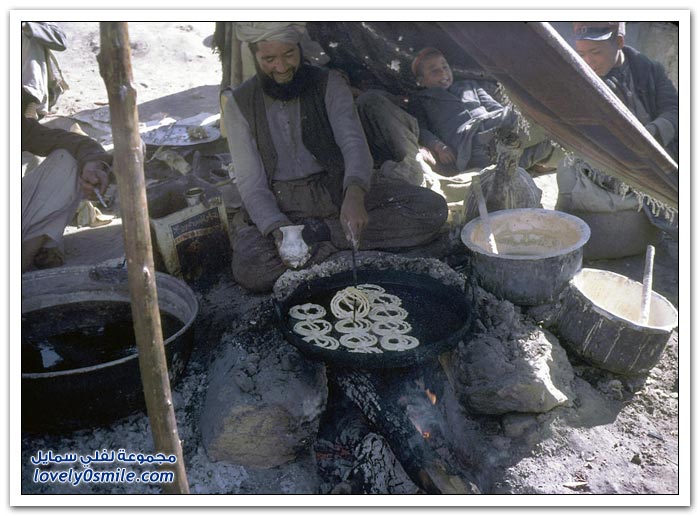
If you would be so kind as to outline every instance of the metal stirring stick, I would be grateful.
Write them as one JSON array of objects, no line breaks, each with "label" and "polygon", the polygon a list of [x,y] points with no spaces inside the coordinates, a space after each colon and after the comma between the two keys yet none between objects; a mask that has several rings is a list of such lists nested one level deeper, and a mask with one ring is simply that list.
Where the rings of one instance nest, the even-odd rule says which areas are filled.
[{"label": "metal stirring stick", "polygon": [[[358,283],[357,277],[356,254],[359,244],[352,231],[353,230],[348,227],[350,233],[351,241],[351,246],[352,266],[353,278],[354,286],[357,287]],[[356,312],[356,302],[353,302],[353,322],[355,322]]]},{"label": "metal stirring stick", "polygon": [[[100,202],[104,208],[108,208],[109,207],[107,203],[106,203],[97,186],[93,187],[93,191]],[[110,173],[112,168],[110,164],[104,161],[100,161],[105,168],[107,173]]]},{"label": "metal stirring stick", "polygon": [[351,252],[352,257],[352,261],[353,275],[354,286],[357,287],[358,283],[357,274],[356,259],[357,245],[357,244],[354,240]]},{"label": "metal stirring stick", "polygon": [[356,253],[359,247],[359,243],[352,230],[348,224],[348,231],[350,235],[352,263],[353,275],[354,286],[357,287],[358,283],[357,277],[356,262]]},{"label": "metal stirring stick", "polygon": [[96,186],[93,190],[98,199],[104,208],[108,208],[108,206],[105,201],[98,188]]}]

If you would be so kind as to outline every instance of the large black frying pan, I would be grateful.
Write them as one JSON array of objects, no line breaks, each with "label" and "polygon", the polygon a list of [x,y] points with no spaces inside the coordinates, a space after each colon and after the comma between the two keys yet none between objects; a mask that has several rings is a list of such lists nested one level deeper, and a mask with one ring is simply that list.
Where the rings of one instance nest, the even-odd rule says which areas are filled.
[{"label": "large black frying pan", "polygon": [[[341,347],[335,350],[324,349],[304,341],[292,328],[297,321],[288,315],[289,309],[297,304],[314,303],[324,306],[328,312],[325,319],[336,322],[329,310],[330,301],[337,291],[353,284],[352,272],[348,271],[304,282],[282,301],[274,300],[277,318],[286,339],[303,353],[331,364],[342,365],[360,369],[393,368],[408,367],[422,362],[454,347],[471,332],[474,311],[471,297],[456,288],[450,287],[426,275],[401,271],[357,270],[358,284],[373,283],[384,287],[388,293],[399,296],[402,300],[402,305],[408,312],[407,320],[412,326],[411,334],[420,340],[420,345],[410,350],[402,351],[388,351],[378,354],[353,353]],[[334,329],[330,335],[338,337]]]}]

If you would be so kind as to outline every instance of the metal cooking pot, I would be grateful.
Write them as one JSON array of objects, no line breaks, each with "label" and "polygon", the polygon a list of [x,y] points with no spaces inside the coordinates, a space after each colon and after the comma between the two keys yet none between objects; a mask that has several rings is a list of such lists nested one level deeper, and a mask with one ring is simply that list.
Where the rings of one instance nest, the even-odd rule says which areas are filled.
[{"label": "metal cooking pot", "polygon": [[[358,269],[357,278],[359,284],[370,283],[382,286],[388,293],[401,297],[402,307],[408,311],[407,321],[413,326],[410,334],[420,340],[420,346],[404,351],[386,351],[382,353],[355,353],[341,347],[335,350],[324,349],[307,342],[292,329],[297,321],[288,315],[290,308],[298,304],[315,303],[328,308],[330,301],[337,291],[353,284],[352,271],[347,271],[305,282],[283,300],[273,300],[278,323],[286,339],[304,354],[328,363],[363,369],[396,368],[413,366],[452,348],[471,334],[475,306],[471,297],[471,290],[465,287],[466,293],[447,286],[435,279],[425,275],[401,271]],[[338,337],[334,329],[331,335]],[[334,317],[328,312],[327,319]]]},{"label": "metal cooking pot", "polygon": [[[130,320],[129,294],[126,269],[83,266],[50,269],[23,274],[22,281],[23,349],[21,390],[22,412],[22,430],[27,431],[49,431],[60,432],[98,425],[104,425],[145,407],[137,350],[126,350],[120,358],[81,364],[82,357],[96,358],[93,354],[75,355],[74,366],[68,369],[50,370],[36,370],[34,361],[28,365],[26,349],[53,335],[82,331],[87,327],[106,325],[115,320],[116,312],[127,313]],[[174,333],[163,339],[170,379],[173,383],[182,373],[188,360],[193,340],[193,324],[198,312],[198,302],[193,292],[184,282],[166,274],[155,273],[161,317],[168,317],[177,322]],[[43,317],[31,317],[48,309],[53,316]],[[134,324],[129,320],[119,320],[121,325]],[[106,310],[93,307],[113,307]],[[134,332],[131,327],[123,329]]]},{"label": "metal cooking pot", "polygon": [[590,237],[590,229],[582,220],[569,214],[553,210],[529,208],[496,211],[489,215],[491,230],[498,246],[498,254],[492,253],[481,217],[466,224],[461,232],[462,241],[469,250],[472,273],[482,287],[502,299],[506,299],[517,305],[534,306],[553,302],[580,268],[582,263],[583,247]]}]

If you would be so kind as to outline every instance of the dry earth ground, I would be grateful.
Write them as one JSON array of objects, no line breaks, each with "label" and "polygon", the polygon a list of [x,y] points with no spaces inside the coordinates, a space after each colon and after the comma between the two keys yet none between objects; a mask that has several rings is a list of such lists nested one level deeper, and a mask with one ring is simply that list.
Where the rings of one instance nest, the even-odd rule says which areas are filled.
[{"label": "dry earth ground", "polygon": [[[578,368],[579,396],[575,408],[543,423],[539,442],[528,456],[513,457],[513,465],[500,490],[505,493],[579,493],[674,494],[679,488],[679,447],[679,382],[689,382],[678,374],[679,355],[678,336],[675,332],[659,363],[640,386],[585,367]],[[217,91],[220,80],[219,60],[207,45],[215,23],[167,22],[129,23],[132,52],[132,63],[142,121],[163,113],[181,119],[202,112],[218,113]],[[74,115],[89,113],[107,104],[107,94],[96,61],[100,39],[98,22],[61,22],[68,36],[68,50],[58,55],[69,89],[60,100],[49,123],[68,128],[74,121]],[[106,231],[110,235],[97,244],[87,234],[82,242],[69,244],[68,265],[101,261],[120,254],[115,252],[121,237],[118,224],[86,232]],[[207,310],[212,318],[205,323],[211,328],[226,326],[226,317],[216,309],[229,303],[243,311],[260,302],[260,298],[247,298],[235,285],[223,284],[207,294]],[[673,244],[658,251],[656,289],[678,306],[678,246]],[[208,486],[203,492],[217,492],[217,484],[225,491],[223,476],[240,474],[239,469],[206,466],[207,471],[196,471],[196,461],[202,460],[198,453],[190,467],[195,483]],[[591,265],[617,271],[640,281],[643,269],[643,256]],[[545,202],[552,207],[556,194],[556,184],[551,175],[538,178],[537,182],[545,191]],[[99,433],[77,433],[69,442],[101,447]],[[200,390],[205,374],[202,361],[195,369],[191,381]],[[81,123],[86,132],[99,137],[100,131]],[[688,358],[688,340],[686,336],[682,342],[683,357]],[[30,447],[46,442],[23,440],[23,446]],[[192,399],[189,394],[179,394],[179,400]],[[571,488],[568,482],[582,482],[579,487]],[[36,492],[28,482],[24,487],[30,492]],[[142,418],[137,426],[145,433]],[[683,453],[688,453],[688,443],[684,443]]]}]

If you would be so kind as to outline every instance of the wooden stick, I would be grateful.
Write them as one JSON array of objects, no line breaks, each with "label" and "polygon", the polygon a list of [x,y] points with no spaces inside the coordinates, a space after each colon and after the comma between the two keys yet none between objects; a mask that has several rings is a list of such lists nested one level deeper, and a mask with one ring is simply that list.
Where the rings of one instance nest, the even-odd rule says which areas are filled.
[{"label": "wooden stick", "polygon": [[490,250],[493,254],[499,254],[494,235],[491,229],[489,216],[486,205],[481,186],[481,180],[480,175],[476,175],[472,180],[472,184],[473,190],[476,196],[479,211],[483,228],[487,238]]},{"label": "wooden stick", "polygon": [[237,36],[236,22],[230,22],[232,27],[231,34],[231,86],[239,86],[243,81],[243,73],[242,52],[241,43]]},{"label": "wooden stick", "polygon": [[143,165],[143,159],[133,78],[127,22],[100,22],[101,44],[98,58],[100,73],[104,80],[108,94],[114,145],[114,166],[120,197],[126,256],[128,265],[128,281],[141,376],[151,430],[157,452],[175,456],[177,461],[164,467],[174,473],[173,483],[162,483],[163,491],[168,494],[189,493],[189,489],[172,401],[166,358],[164,350],[151,241]]},{"label": "wooden stick", "polygon": [[647,325],[649,320],[652,291],[653,269],[655,251],[655,247],[648,244],[646,254],[645,268],[643,282],[642,297],[640,323],[643,325]]},{"label": "wooden stick", "polygon": [[230,54],[232,50],[231,45],[233,29],[233,22],[217,22],[217,27],[223,27],[224,37],[224,46],[221,50],[222,78],[220,86],[221,91],[231,85],[231,79],[232,75],[231,70],[231,59]]}]

